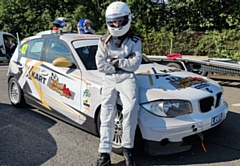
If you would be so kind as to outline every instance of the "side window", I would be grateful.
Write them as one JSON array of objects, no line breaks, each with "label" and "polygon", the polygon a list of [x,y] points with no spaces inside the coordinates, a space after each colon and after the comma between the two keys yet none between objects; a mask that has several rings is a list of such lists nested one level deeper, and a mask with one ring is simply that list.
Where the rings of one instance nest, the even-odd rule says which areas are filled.
[{"label": "side window", "polygon": [[97,46],[84,46],[86,47],[81,47],[76,49],[77,52],[80,58],[87,70],[95,70],[97,69],[95,59],[96,52],[97,50]]},{"label": "side window", "polygon": [[51,63],[57,58],[64,57],[71,61],[73,64],[74,62],[74,58],[73,60],[72,54],[66,43],[60,40],[52,39],[50,39],[47,45],[46,50],[46,56],[45,61]]},{"label": "side window", "polygon": [[44,46],[44,44],[46,40],[44,39],[34,39],[36,40],[32,40],[23,44],[20,49],[20,54],[25,57],[28,58],[36,60],[41,60],[42,51]]}]

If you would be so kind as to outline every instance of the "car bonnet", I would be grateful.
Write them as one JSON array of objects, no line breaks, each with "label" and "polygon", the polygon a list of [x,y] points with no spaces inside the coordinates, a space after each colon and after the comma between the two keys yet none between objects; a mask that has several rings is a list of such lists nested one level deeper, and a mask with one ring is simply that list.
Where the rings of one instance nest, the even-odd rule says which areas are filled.
[{"label": "car bonnet", "polygon": [[177,99],[198,100],[199,98],[203,98],[207,96],[214,95],[222,91],[221,86],[217,83],[209,78],[205,77],[189,72],[165,66],[158,64],[154,63],[150,64],[141,65],[137,71],[135,71],[138,84],[140,88],[140,102],[145,102],[162,99]]}]

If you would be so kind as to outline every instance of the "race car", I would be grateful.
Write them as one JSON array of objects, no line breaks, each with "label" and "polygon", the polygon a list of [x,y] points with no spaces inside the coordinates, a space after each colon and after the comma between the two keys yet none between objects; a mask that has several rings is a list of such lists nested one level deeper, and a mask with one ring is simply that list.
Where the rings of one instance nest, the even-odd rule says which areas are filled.
[{"label": "race car", "polygon": [[[95,56],[100,36],[87,34],[58,33],[56,34],[42,34],[29,37],[23,40],[19,44],[10,61],[7,75],[8,77],[8,92],[9,98],[13,106],[20,107],[30,105],[73,125],[97,136],[99,136],[100,121],[99,116],[101,109],[101,86],[103,73],[98,72],[95,61]],[[142,63],[139,68],[135,73],[140,91],[140,99],[139,103],[140,107],[138,125],[135,136],[135,148],[143,147],[144,151],[151,155],[159,155],[176,153],[189,150],[194,143],[199,142],[215,132],[226,118],[228,111],[228,105],[223,99],[223,91],[220,85],[214,81],[206,77],[178,69],[165,66],[153,62],[143,55]],[[117,102],[117,112],[115,118],[115,132],[113,140],[113,152],[121,154],[122,150],[121,144],[122,138],[122,113],[121,115],[122,106],[120,98]]]}]

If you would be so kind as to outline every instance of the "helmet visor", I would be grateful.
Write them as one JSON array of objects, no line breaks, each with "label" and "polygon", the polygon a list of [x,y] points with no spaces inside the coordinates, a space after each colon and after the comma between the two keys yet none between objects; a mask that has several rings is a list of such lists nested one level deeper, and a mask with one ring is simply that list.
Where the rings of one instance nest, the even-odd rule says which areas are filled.
[{"label": "helmet visor", "polygon": [[128,16],[123,16],[121,17],[114,17],[116,18],[108,17],[107,16],[106,21],[108,25],[108,26],[113,27],[120,27],[124,26],[128,23],[129,19],[128,21]]},{"label": "helmet visor", "polygon": [[58,27],[62,27],[63,25],[62,26],[62,21],[60,20],[54,20],[54,23],[53,21],[54,26]]}]

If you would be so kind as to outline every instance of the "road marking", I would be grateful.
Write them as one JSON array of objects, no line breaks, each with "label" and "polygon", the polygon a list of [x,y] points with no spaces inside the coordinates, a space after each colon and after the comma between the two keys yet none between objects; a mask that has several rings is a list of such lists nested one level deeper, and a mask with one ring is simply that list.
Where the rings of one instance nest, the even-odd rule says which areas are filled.
[{"label": "road marking", "polygon": [[232,106],[240,106],[240,103],[236,103],[238,104],[232,104]]},{"label": "road marking", "polygon": [[0,66],[0,70],[7,70],[8,68],[8,66]]}]

